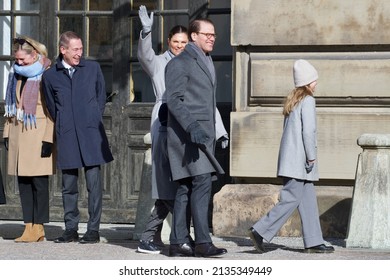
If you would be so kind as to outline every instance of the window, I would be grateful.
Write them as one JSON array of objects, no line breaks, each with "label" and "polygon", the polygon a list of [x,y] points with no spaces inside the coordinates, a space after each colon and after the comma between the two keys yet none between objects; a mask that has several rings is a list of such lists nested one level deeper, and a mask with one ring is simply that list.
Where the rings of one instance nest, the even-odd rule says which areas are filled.
[{"label": "window", "polygon": [[11,39],[20,35],[25,35],[33,38],[39,40],[39,35],[40,17],[39,19],[40,11],[40,1],[36,0],[17,0],[13,1],[5,0],[0,0],[0,35],[3,42],[0,47],[0,81],[2,88],[2,99],[4,99],[4,92],[5,94],[8,78],[8,72],[9,72],[12,59],[11,48],[12,50],[12,41]]},{"label": "window", "polygon": [[[112,100],[113,92],[126,95],[126,103],[137,102],[156,102],[150,80],[139,64],[137,58],[137,48],[140,32],[142,27],[138,15],[139,5],[145,5],[149,12],[154,11],[154,21],[152,33],[153,47],[156,53],[163,53],[167,48],[167,38],[169,30],[175,25],[179,24],[187,26],[194,10],[201,11],[203,16],[209,16],[215,24],[218,37],[212,56],[214,60],[218,79],[217,101],[230,103],[232,94],[232,48],[230,44],[230,0],[187,0],[104,0],[66,0],[50,1],[28,0],[0,0],[0,30],[3,43],[0,47],[0,82],[4,93],[6,87],[10,65],[12,61],[11,46],[11,38],[21,35],[27,35],[41,42],[47,46],[50,58],[54,60],[58,54],[58,38],[61,33],[68,30],[76,31],[82,38],[84,46],[84,57],[96,60],[100,63],[105,78],[108,101]],[[123,19],[118,17],[118,13]]]},{"label": "window", "polygon": [[[145,5],[149,12],[154,11],[154,17],[152,32],[153,46],[154,51],[158,54],[162,53],[167,50],[167,37],[170,29],[175,25],[181,25],[188,26],[191,10],[190,1],[133,1],[133,16],[129,18],[133,38],[131,54],[131,60],[132,92],[131,96],[132,102],[154,102],[155,99],[151,82],[149,78],[137,61],[137,48],[138,40],[142,26],[138,17],[138,10],[140,5]],[[224,102],[231,103],[232,99],[232,48],[230,45],[230,1],[226,0],[209,1],[208,9],[204,11],[214,23],[218,36],[212,55],[216,69],[218,83],[217,94],[217,102]],[[196,2],[202,3],[208,1],[192,1],[192,5]]]}]

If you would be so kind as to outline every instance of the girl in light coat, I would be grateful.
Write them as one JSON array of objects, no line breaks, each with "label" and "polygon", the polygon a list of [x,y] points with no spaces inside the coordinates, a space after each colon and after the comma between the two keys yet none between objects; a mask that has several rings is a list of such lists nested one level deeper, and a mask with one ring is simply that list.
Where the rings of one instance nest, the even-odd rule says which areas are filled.
[{"label": "girl in light coat", "polygon": [[297,208],[301,218],[304,247],[306,253],[329,253],[334,251],[333,246],[325,246],[321,230],[316,196],[313,181],[318,181],[317,152],[316,106],[313,94],[317,84],[318,74],[316,70],[308,61],[300,59],[295,62],[293,69],[295,88],[287,97],[283,107],[284,126],[279,153],[277,175],[283,178],[283,187],[280,193],[280,200],[268,213],[249,229],[248,233],[254,244],[256,249],[261,253],[265,252],[263,245],[263,238],[269,243],[291,215]]}]

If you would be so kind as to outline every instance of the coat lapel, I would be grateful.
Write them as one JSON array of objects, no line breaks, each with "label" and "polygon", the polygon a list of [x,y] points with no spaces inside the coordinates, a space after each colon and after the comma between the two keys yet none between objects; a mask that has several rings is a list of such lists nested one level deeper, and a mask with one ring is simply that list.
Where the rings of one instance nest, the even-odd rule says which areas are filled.
[{"label": "coat lapel", "polygon": [[192,58],[196,60],[197,63],[200,67],[205,73],[208,77],[213,85],[214,85],[212,76],[206,65],[199,56],[191,47],[187,46],[186,46],[185,50],[187,51]]}]

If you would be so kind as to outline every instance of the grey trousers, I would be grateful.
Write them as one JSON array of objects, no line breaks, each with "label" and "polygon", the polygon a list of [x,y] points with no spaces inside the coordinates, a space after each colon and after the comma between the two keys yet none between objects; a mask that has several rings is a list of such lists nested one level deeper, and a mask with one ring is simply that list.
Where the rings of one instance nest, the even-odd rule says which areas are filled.
[{"label": "grey trousers", "polygon": [[212,242],[210,235],[208,221],[208,212],[212,183],[211,174],[204,174],[179,180],[179,186],[176,195],[174,204],[173,223],[170,238],[170,244],[176,244],[189,243],[191,239],[188,227],[189,217],[188,212],[190,207],[192,220],[194,228],[195,240],[195,244],[207,243]]},{"label": "grey trousers", "polygon": [[291,215],[297,208],[301,219],[303,240],[305,248],[319,245],[324,243],[322,232],[320,225],[318,208],[316,195],[314,186],[312,182],[290,178],[284,178],[284,185],[280,193],[280,201],[263,217],[252,227],[268,242],[270,242]]},{"label": "grey trousers", "polygon": [[161,233],[164,221],[170,212],[173,213],[174,200],[166,200],[156,199],[154,207],[147,223],[145,229],[142,234],[140,240],[146,241],[150,241],[161,242]]},{"label": "grey trousers", "polygon": [[[62,171],[62,195],[64,211],[65,228],[68,229],[77,231],[80,218],[80,213],[78,207],[78,197],[79,193],[77,181],[78,181],[78,169],[67,169]],[[99,231],[102,211],[102,190],[100,170],[100,166],[93,166],[89,167],[84,167],[84,171],[85,175],[88,194],[88,209],[89,217],[87,225],[87,230]]]}]

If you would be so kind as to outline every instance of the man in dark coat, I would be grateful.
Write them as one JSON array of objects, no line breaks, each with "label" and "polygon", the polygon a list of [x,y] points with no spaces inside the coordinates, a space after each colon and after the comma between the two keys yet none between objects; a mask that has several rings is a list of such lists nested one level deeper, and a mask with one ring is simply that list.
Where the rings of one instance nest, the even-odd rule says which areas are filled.
[{"label": "man in dark coat", "polygon": [[[180,183],[175,197],[172,229],[170,237],[170,256],[190,256],[207,257],[221,255],[227,253],[225,249],[215,247],[211,240],[208,224],[208,207],[211,194],[212,182],[212,174],[216,172],[214,153],[215,148],[216,84],[216,78],[214,66],[209,54],[212,50],[216,38],[213,23],[207,19],[199,19],[191,22],[188,31],[190,42],[182,53],[171,60],[166,66],[165,79],[168,111],[168,153],[172,174],[172,179]],[[188,204],[190,204],[195,236],[195,248],[191,247],[187,225],[186,213]]]},{"label": "man in dark coat", "polygon": [[67,31],[60,36],[59,45],[60,52],[55,65],[46,71],[43,75],[43,89],[46,99],[47,107],[55,123],[57,147],[57,167],[62,170],[62,189],[64,212],[65,230],[62,236],[54,240],[58,243],[64,243],[78,240],[78,226],[80,215],[77,204],[78,198],[78,168],[84,168],[85,175],[88,192],[88,206],[89,218],[87,226],[87,231],[81,239],[79,243],[95,243],[100,241],[99,231],[102,208],[102,188],[100,170],[100,166],[113,160],[103,125],[102,118],[104,112],[106,99],[105,84],[104,78],[99,64],[93,61],[88,61],[82,58],[83,46],[81,39],[75,32]]}]

